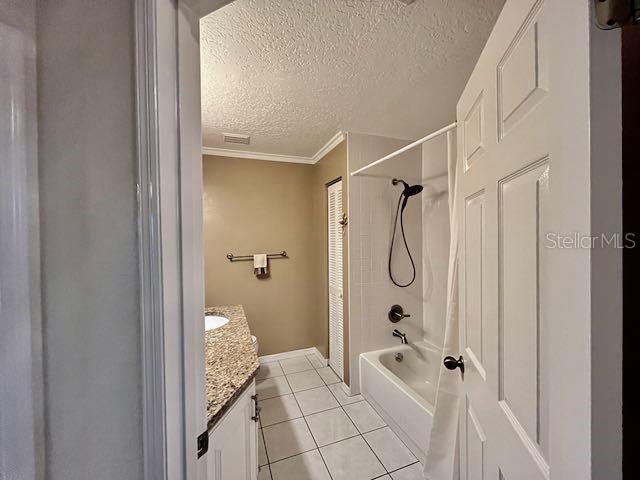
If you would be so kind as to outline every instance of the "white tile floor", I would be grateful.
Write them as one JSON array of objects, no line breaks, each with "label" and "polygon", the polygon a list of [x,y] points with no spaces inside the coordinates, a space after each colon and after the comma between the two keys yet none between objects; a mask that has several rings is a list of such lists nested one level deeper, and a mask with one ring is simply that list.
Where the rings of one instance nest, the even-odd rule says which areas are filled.
[{"label": "white tile floor", "polygon": [[315,356],[301,356],[261,365],[257,386],[260,401],[259,480],[422,480],[422,468],[415,457],[362,396],[358,395],[349,397],[342,388],[339,378]]}]

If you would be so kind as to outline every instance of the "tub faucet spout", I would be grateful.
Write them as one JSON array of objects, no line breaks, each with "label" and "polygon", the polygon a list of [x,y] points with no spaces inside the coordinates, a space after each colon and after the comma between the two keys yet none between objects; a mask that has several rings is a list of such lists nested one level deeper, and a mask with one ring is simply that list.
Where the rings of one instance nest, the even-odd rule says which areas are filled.
[{"label": "tub faucet spout", "polygon": [[406,336],[406,334],[402,333],[397,329],[394,329],[392,333],[393,336],[401,339],[401,343],[403,344],[407,344],[408,342]]}]

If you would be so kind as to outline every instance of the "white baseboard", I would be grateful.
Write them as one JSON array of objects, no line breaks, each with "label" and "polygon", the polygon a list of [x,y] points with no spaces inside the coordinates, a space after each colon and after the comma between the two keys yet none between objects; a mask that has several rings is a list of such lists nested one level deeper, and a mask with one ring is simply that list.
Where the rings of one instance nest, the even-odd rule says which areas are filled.
[{"label": "white baseboard", "polygon": [[354,394],[351,389],[346,383],[342,382],[340,385],[342,389],[348,397],[349,396],[353,396]]},{"label": "white baseboard", "polygon": [[315,347],[308,348],[274,354],[261,356],[259,358],[259,363],[267,363],[302,356],[307,356],[312,355],[319,359],[325,366],[328,364],[328,360],[323,357],[319,350]]},{"label": "white baseboard", "polygon": [[323,363],[324,366],[328,366],[329,364],[329,360],[326,358],[324,358],[320,351],[315,347],[312,349],[314,350],[314,354],[319,361]]}]

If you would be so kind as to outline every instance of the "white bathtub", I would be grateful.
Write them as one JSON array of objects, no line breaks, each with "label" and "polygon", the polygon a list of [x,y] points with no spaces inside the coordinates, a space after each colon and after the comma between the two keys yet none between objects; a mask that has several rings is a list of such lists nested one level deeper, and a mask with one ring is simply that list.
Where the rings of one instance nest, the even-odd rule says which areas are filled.
[{"label": "white bathtub", "polygon": [[[403,440],[421,462],[423,463],[428,444],[432,425],[436,386],[441,354],[439,350],[424,342],[417,342],[412,344],[374,351],[361,354],[359,363],[360,373],[361,393],[367,399],[399,437]],[[400,352],[404,359],[399,363],[394,357]]]}]

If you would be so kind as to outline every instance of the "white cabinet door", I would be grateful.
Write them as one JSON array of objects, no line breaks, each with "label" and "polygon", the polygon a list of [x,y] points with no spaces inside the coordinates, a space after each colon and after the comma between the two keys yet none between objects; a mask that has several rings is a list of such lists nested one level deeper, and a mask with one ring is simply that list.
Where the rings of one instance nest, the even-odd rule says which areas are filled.
[{"label": "white cabinet door", "polygon": [[256,480],[258,467],[257,450],[257,439],[258,423],[251,418],[256,414],[253,397],[255,393],[255,382],[254,381],[237,400],[231,408],[209,434],[209,449],[207,455],[207,480]]}]

